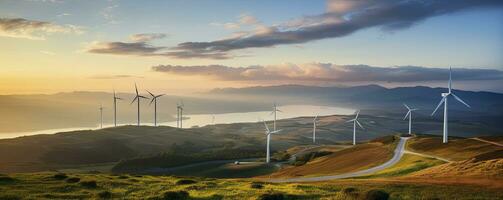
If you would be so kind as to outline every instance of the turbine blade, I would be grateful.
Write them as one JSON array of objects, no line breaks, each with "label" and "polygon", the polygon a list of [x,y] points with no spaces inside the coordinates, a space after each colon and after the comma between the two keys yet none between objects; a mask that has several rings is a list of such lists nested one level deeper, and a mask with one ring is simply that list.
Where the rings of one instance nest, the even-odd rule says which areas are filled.
[{"label": "turbine blade", "polygon": [[449,78],[448,87],[449,93],[451,93],[452,85],[452,69],[450,66],[449,71]]},{"label": "turbine blade", "polygon": [[137,100],[138,96],[135,96],[135,97],[130,104],[132,104]]},{"label": "turbine blade", "polygon": [[403,105],[409,110],[411,110],[409,106],[408,106],[404,103]]},{"label": "turbine blade", "polygon": [[159,95],[158,95],[154,98],[158,98],[165,95],[166,94],[161,94]]},{"label": "turbine blade", "polygon": [[346,121],[346,123],[352,122],[356,120],[357,119],[353,119]]},{"label": "turbine blade", "polygon": [[281,129],[279,130],[278,130],[270,132],[270,134],[274,134],[279,132],[283,130]]},{"label": "turbine blade", "polygon": [[446,96],[444,97],[443,97],[439,103],[436,108],[431,115],[432,116],[435,114],[438,109],[442,104],[443,103],[444,103],[446,97],[447,99],[447,96]]},{"label": "turbine blade", "polygon": [[359,115],[360,111],[359,109],[356,114],[355,120],[356,119],[357,119]]},{"label": "turbine blade", "polygon": [[138,91],[136,83],[135,84],[135,89],[137,96],[139,94]]},{"label": "turbine blade", "polygon": [[403,119],[404,120],[410,115],[411,111],[412,110],[409,110]]},{"label": "turbine blade", "polygon": [[361,125],[359,121],[355,120],[355,121],[359,126],[360,127],[365,130],[365,128]]},{"label": "turbine blade", "polygon": [[265,127],[268,135],[269,133],[270,135],[270,131],[265,121],[263,121]]},{"label": "turbine blade", "polygon": [[315,123],[316,121],[318,117],[318,116],[317,114],[313,120]]},{"label": "turbine blade", "polygon": [[472,108],[460,98],[453,93],[452,94],[456,100],[457,100],[469,108]]},{"label": "turbine blade", "polygon": [[147,89],[146,91],[153,97],[155,97],[155,95],[149,91]]},{"label": "turbine blade", "polygon": [[278,112],[284,112],[278,109],[275,110]]},{"label": "turbine blade", "polygon": [[155,100],[155,98],[152,98],[149,104],[150,106]]}]

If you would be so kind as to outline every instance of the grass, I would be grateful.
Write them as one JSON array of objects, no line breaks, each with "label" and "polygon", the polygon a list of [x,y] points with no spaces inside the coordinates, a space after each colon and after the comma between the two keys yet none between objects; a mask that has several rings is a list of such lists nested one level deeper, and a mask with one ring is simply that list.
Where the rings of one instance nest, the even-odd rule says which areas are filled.
[{"label": "grass", "polygon": [[363,177],[358,178],[373,178],[394,177],[403,176],[415,172],[431,167],[445,163],[445,162],[435,159],[431,158],[427,158],[415,155],[408,154],[404,154],[401,160],[395,165],[373,174],[368,175]]},{"label": "grass", "polygon": [[[166,176],[131,176],[104,174],[66,174],[70,177],[78,177],[84,182],[96,182],[96,187],[84,186],[78,183],[68,183],[63,180],[53,179],[54,173],[32,173],[30,174],[9,174],[16,181],[0,185],[0,199],[98,199],[102,198],[125,199],[163,199],[169,197],[181,197],[189,199],[266,199],[272,196],[280,196],[284,199],[361,199],[371,195],[384,195],[388,194],[390,199],[501,199],[503,195],[501,188],[486,188],[477,186],[434,184],[429,185],[388,181],[384,182],[369,180],[345,180],[315,183],[286,183],[282,184],[270,183],[258,183],[248,179],[233,179],[185,178]],[[192,184],[176,184],[181,180],[193,180]]]},{"label": "grass", "polygon": [[340,150],[328,155],[313,160],[301,166],[287,167],[272,174],[271,177],[279,177],[283,178],[286,177],[313,176],[339,174],[357,171],[370,168],[381,164],[389,160],[392,156],[398,140],[392,136],[388,137],[384,137],[380,140],[369,143],[361,144]]}]

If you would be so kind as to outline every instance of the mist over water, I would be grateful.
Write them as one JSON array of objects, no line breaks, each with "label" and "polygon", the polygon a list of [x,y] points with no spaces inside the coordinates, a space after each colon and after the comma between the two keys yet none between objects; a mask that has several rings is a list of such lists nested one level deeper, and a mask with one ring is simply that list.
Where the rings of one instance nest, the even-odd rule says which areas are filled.
[{"label": "mist over water", "polygon": [[[200,127],[213,124],[226,124],[237,123],[256,122],[264,120],[267,121],[273,120],[272,108],[271,106],[271,111],[244,112],[217,114],[193,114],[183,115],[183,128],[189,128],[197,126]],[[349,115],[354,113],[354,109],[338,107],[307,105],[287,105],[285,106],[278,106],[278,109],[282,111],[277,113],[277,119],[285,119],[299,117],[309,116],[344,115]],[[12,138],[26,136],[44,134],[50,134],[80,130],[95,130],[100,128],[98,127],[75,127],[71,128],[51,129],[43,130],[22,132],[0,133],[0,139]],[[176,121],[167,122],[157,123],[161,126],[169,126],[176,127]],[[154,122],[142,121],[140,125],[145,125],[152,126]],[[120,125],[136,125],[136,122],[117,124]],[[114,125],[112,124],[104,124],[103,128],[111,127]],[[158,116],[158,120],[162,122],[162,116]],[[191,109],[187,107],[184,109]]]}]

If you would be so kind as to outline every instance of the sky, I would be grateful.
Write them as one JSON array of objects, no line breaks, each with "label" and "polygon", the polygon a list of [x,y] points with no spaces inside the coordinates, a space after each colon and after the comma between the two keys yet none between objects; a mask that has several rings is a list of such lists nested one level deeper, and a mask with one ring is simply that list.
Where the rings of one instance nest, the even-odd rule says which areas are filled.
[{"label": "sky", "polygon": [[358,85],[375,83],[390,87],[423,85],[445,87],[449,68],[453,68],[454,88],[503,92],[503,1],[497,0],[359,0],[279,0],[275,1],[197,0],[144,1],[124,0],[89,0],[85,1],[55,0],[0,0],[0,94],[50,93],[76,91],[109,91],[132,92],[135,81],[141,88],[168,93],[193,93],[219,87],[241,87],[262,85],[299,84],[327,86],[338,85]]}]

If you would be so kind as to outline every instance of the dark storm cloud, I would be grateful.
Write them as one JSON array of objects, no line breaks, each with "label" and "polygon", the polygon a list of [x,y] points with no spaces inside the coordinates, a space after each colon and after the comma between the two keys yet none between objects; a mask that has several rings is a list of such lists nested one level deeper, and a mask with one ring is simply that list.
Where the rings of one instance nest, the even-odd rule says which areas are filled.
[{"label": "dark storm cloud", "polygon": [[[433,81],[446,80],[448,76],[448,69],[442,68],[431,68],[412,66],[390,67],[375,67],[364,65],[338,65],[327,63],[311,63],[302,65],[288,64],[271,66],[232,67],[220,65],[186,66],[172,65],[161,65],[152,67],[153,71],[177,75],[194,76],[205,76],[219,80],[228,81],[269,81],[273,80],[280,81],[302,81],[325,82],[406,82]],[[458,80],[503,80],[503,71],[490,69],[475,69],[456,68],[453,76]]]}]

